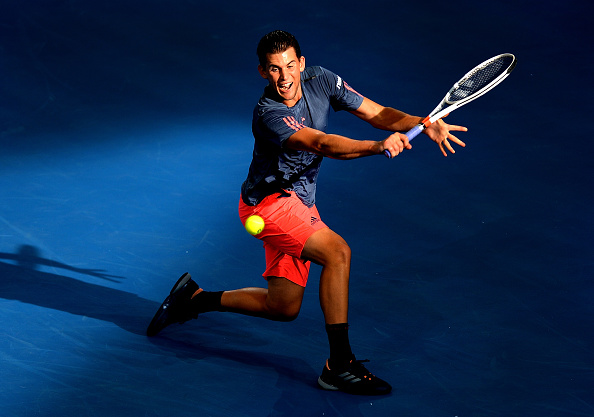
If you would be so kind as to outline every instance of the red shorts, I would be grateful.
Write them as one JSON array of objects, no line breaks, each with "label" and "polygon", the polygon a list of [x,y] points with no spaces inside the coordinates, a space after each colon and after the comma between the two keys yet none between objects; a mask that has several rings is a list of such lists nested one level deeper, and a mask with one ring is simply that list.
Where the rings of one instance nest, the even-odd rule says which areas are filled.
[{"label": "red shorts", "polygon": [[239,208],[239,215],[243,225],[250,215],[259,215],[264,221],[265,225],[264,230],[255,237],[262,240],[265,251],[266,263],[266,269],[263,274],[264,278],[273,277],[283,277],[303,287],[306,287],[310,265],[309,261],[301,259],[301,254],[308,238],[317,231],[327,227],[321,220],[316,206],[309,208],[300,201],[293,191],[285,194],[276,193],[267,197],[257,206],[247,206],[240,197]]}]

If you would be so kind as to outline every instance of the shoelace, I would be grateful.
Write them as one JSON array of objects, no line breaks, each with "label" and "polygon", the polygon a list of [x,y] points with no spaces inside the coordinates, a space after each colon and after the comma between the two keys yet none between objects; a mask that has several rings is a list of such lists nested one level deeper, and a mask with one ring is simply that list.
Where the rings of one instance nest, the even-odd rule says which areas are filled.
[{"label": "shoelace", "polygon": [[366,373],[366,375],[363,375],[363,378],[371,380],[372,377],[376,377],[371,372],[364,367],[363,363],[370,362],[370,360],[366,359],[362,359],[364,360],[355,360],[350,363],[355,366],[360,370]]}]

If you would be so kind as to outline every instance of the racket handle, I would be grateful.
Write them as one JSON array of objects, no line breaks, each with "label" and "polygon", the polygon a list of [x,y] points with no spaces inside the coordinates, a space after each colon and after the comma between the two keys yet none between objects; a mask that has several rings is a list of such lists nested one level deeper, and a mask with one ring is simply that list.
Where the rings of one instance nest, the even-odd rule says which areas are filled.
[{"label": "racket handle", "polygon": [[408,137],[409,141],[410,141],[423,131],[424,131],[426,127],[425,126],[424,124],[420,123],[404,134]]},{"label": "racket handle", "polygon": [[[420,123],[405,133],[409,140],[410,141],[416,137],[419,134],[426,128],[424,124]],[[391,157],[391,153],[387,150],[384,151],[385,156],[389,158]]]}]

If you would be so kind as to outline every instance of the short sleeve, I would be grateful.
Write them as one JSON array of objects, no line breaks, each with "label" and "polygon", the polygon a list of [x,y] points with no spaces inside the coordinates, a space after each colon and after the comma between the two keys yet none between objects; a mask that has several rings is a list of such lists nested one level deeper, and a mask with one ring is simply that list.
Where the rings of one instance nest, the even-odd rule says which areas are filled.
[{"label": "short sleeve", "polygon": [[326,69],[322,68],[323,73],[329,88],[330,94],[330,103],[334,111],[344,110],[349,111],[357,110],[363,102],[364,98],[362,95],[355,90],[338,75]]}]

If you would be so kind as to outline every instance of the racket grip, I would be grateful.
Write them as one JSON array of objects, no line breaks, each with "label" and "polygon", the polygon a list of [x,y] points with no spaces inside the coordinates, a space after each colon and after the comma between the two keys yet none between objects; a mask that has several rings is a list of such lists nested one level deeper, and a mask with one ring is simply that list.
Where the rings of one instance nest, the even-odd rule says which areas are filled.
[{"label": "racket grip", "polygon": [[419,134],[426,129],[424,124],[420,123],[404,134],[408,137],[409,141],[416,137]]},{"label": "racket grip", "polygon": [[[405,133],[409,140],[410,141],[413,139],[425,129],[425,125],[421,123],[420,123]],[[391,157],[391,153],[387,150],[384,151],[385,156],[389,158]]]}]

